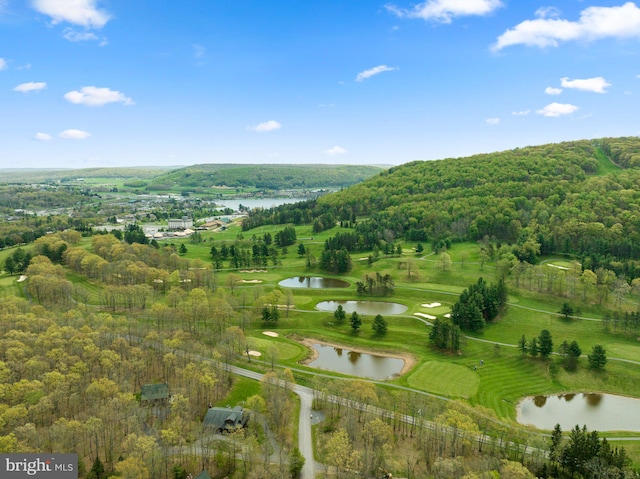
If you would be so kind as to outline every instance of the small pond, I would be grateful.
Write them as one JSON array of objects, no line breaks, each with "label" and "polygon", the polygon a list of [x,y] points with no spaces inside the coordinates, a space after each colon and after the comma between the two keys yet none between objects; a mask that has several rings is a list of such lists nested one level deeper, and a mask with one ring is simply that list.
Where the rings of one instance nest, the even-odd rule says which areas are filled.
[{"label": "small pond", "polygon": [[316,308],[322,311],[335,311],[340,304],[348,315],[354,311],[355,311],[359,314],[368,315],[395,315],[404,313],[409,308],[403,304],[378,301],[366,301],[352,300],[348,301],[342,300],[338,301],[323,301],[317,304]]},{"label": "small pond", "polygon": [[344,288],[349,287],[349,282],[340,279],[319,277],[301,276],[296,277],[288,278],[277,283],[282,287],[297,288],[324,289],[327,288]]},{"label": "small pond", "polygon": [[354,376],[379,380],[389,379],[399,374],[404,366],[404,359],[389,357],[357,352],[329,345],[314,343],[311,345],[318,353],[318,357],[307,365],[308,366]]},{"label": "small pond", "polygon": [[626,397],[607,394],[585,393],[567,394],[555,396],[538,396],[527,398],[519,403],[517,409],[517,419],[519,423],[532,425],[540,429],[552,430],[558,423],[564,431],[568,431],[577,425],[581,426],[586,425],[588,430],[609,431],[619,430],[630,431],[640,431],[640,399]]}]

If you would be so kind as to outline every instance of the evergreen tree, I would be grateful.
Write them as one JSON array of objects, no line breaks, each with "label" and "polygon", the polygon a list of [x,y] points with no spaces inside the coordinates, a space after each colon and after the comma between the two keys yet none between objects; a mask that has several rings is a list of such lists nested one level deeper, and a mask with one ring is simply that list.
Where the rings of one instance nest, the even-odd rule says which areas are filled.
[{"label": "evergreen tree", "polygon": [[590,369],[603,369],[607,361],[606,352],[603,346],[598,344],[593,346],[591,354],[588,355],[588,361]]},{"label": "evergreen tree", "polygon": [[518,343],[518,349],[522,352],[522,356],[526,356],[525,355],[527,352],[527,348],[528,344],[525,335],[523,334]]},{"label": "evergreen tree", "polygon": [[562,430],[560,424],[556,424],[552,433],[551,438],[551,443],[549,449],[549,459],[554,462],[556,462],[559,460],[561,451],[562,435]]},{"label": "evergreen tree", "polygon": [[538,338],[538,345],[540,354],[542,358],[546,358],[552,353],[553,347],[552,335],[549,331],[545,329],[546,330],[542,330]]},{"label": "evergreen tree", "polygon": [[337,322],[342,323],[346,318],[346,313],[342,305],[338,305],[337,309],[334,312],[334,318],[335,318]]},{"label": "evergreen tree", "polygon": [[359,315],[356,311],[353,311],[353,312],[350,318],[351,327],[354,332],[358,331],[362,325],[362,321]]},{"label": "evergreen tree", "polygon": [[98,456],[97,455],[90,470],[90,477],[97,479],[101,478],[105,471],[104,465],[103,464]]},{"label": "evergreen tree", "polygon": [[383,335],[386,334],[388,327],[386,320],[382,317],[383,316],[379,314],[377,315],[376,315],[373,322],[372,327],[375,333],[379,335]]}]

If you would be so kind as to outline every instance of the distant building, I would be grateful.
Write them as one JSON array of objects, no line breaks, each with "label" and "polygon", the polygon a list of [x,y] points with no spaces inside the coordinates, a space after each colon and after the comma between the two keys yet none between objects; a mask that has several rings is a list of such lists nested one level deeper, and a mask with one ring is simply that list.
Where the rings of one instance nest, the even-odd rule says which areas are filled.
[{"label": "distant building", "polygon": [[190,228],[193,228],[193,220],[187,216],[184,216],[180,219],[168,219],[168,230],[182,230]]},{"label": "distant building", "polygon": [[246,427],[249,417],[240,406],[232,408],[210,407],[203,421],[203,425],[205,428],[209,428],[216,432],[227,432],[232,431],[240,427]]}]

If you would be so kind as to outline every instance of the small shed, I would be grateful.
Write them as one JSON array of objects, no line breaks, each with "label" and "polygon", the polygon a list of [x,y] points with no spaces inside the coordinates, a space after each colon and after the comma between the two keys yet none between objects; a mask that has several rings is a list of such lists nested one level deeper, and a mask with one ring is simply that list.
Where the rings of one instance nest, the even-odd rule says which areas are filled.
[{"label": "small shed", "polygon": [[232,431],[240,427],[246,427],[249,417],[239,405],[233,408],[211,407],[208,410],[203,421],[203,425],[205,428],[209,428],[217,432],[225,432]]},{"label": "small shed", "polygon": [[163,383],[159,384],[147,384],[142,386],[140,400],[141,405],[154,405],[152,406],[162,405],[168,403],[169,397],[169,392],[168,383]]}]

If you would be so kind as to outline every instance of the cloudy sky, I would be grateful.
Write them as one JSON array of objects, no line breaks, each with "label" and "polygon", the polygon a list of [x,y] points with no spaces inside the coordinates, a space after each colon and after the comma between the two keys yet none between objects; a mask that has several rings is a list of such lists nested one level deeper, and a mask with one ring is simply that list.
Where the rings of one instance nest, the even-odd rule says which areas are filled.
[{"label": "cloudy sky", "polygon": [[428,0],[419,4],[403,0],[277,0],[0,0],[0,167],[63,167],[177,165],[204,163],[307,163],[392,164],[461,156],[566,140],[640,134],[640,2],[600,0]]}]

